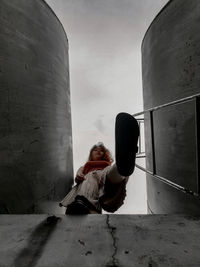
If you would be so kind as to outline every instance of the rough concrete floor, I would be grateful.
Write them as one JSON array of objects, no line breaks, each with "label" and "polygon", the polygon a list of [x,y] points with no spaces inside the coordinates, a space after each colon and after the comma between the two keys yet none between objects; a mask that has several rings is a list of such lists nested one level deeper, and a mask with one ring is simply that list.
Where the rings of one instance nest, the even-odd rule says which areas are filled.
[{"label": "rough concrete floor", "polygon": [[163,266],[200,266],[200,217],[191,217],[184,215],[112,215],[107,215],[61,216],[47,218],[49,215],[0,215],[0,266],[15,266],[19,267],[46,266],[85,267],[108,266],[122,266],[126,267],[143,266],[152,267]]}]

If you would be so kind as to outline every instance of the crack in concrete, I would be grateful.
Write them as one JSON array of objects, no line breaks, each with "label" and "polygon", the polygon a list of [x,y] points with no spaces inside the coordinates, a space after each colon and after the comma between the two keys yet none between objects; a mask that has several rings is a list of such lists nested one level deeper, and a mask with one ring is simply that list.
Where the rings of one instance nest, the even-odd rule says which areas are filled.
[{"label": "crack in concrete", "polygon": [[117,243],[116,245],[117,241],[116,243],[117,240],[114,233],[115,233],[116,227],[111,226],[110,222],[110,218],[109,215],[106,215],[106,223],[110,232],[112,238],[114,251],[112,255],[112,261],[108,262],[106,265],[106,267],[120,267],[120,266],[117,259],[116,260],[117,248]]}]

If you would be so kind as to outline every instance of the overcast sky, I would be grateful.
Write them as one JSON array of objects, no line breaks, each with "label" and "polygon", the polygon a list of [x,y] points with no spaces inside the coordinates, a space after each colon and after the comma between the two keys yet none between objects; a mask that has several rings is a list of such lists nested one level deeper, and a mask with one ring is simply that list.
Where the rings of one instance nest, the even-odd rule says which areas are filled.
[{"label": "overcast sky", "polygon": [[[118,113],[123,111],[133,114],[143,110],[142,87],[141,60],[141,45],[145,32],[156,15],[168,1],[166,0],[46,0],[58,17],[63,25],[68,37],[69,43],[70,80],[72,116],[73,144],[74,172],[86,162],[90,147],[101,140],[111,151],[114,157],[114,128],[115,118]],[[127,196],[125,203],[118,213],[124,213],[129,214],[146,212],[146,197],[145,176],[140,170],[136,170],[129,180]]]}]

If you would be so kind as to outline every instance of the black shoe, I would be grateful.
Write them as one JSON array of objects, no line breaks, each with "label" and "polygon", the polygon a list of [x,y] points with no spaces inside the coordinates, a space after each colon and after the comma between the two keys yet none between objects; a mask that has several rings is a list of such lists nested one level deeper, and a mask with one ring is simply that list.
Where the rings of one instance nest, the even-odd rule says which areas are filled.
[{"label": "black shoe", "polygon": [[77,196],[76,198],[72,203],[67,206],[66,213],[64,214],[78,215],[82,215],[91,213],[90,212],[90,211],[86,204],[80,199],[77,199]]},{"label": "black shoe", "polygon": [[115,129],[115,144],[116,162],[117,168],[120,175],[125,176],[129,176],[134,172],[136,154],[138,150],[137,143],[138,143],[139,131],[139,127],[136,119],[131,115],[127,113],[119,113],[116,118]]}]

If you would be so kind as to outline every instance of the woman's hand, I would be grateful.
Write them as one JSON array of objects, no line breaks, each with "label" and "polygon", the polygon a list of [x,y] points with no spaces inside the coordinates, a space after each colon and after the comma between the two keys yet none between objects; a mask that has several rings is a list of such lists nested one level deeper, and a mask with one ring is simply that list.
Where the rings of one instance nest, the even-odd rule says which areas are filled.
[{"label": "woman's hand", "polygon": [[77,183],[79,183],[85,180],[86,179],[84,175],[82,174],[80,174],[76,176],[75,181]]}]

